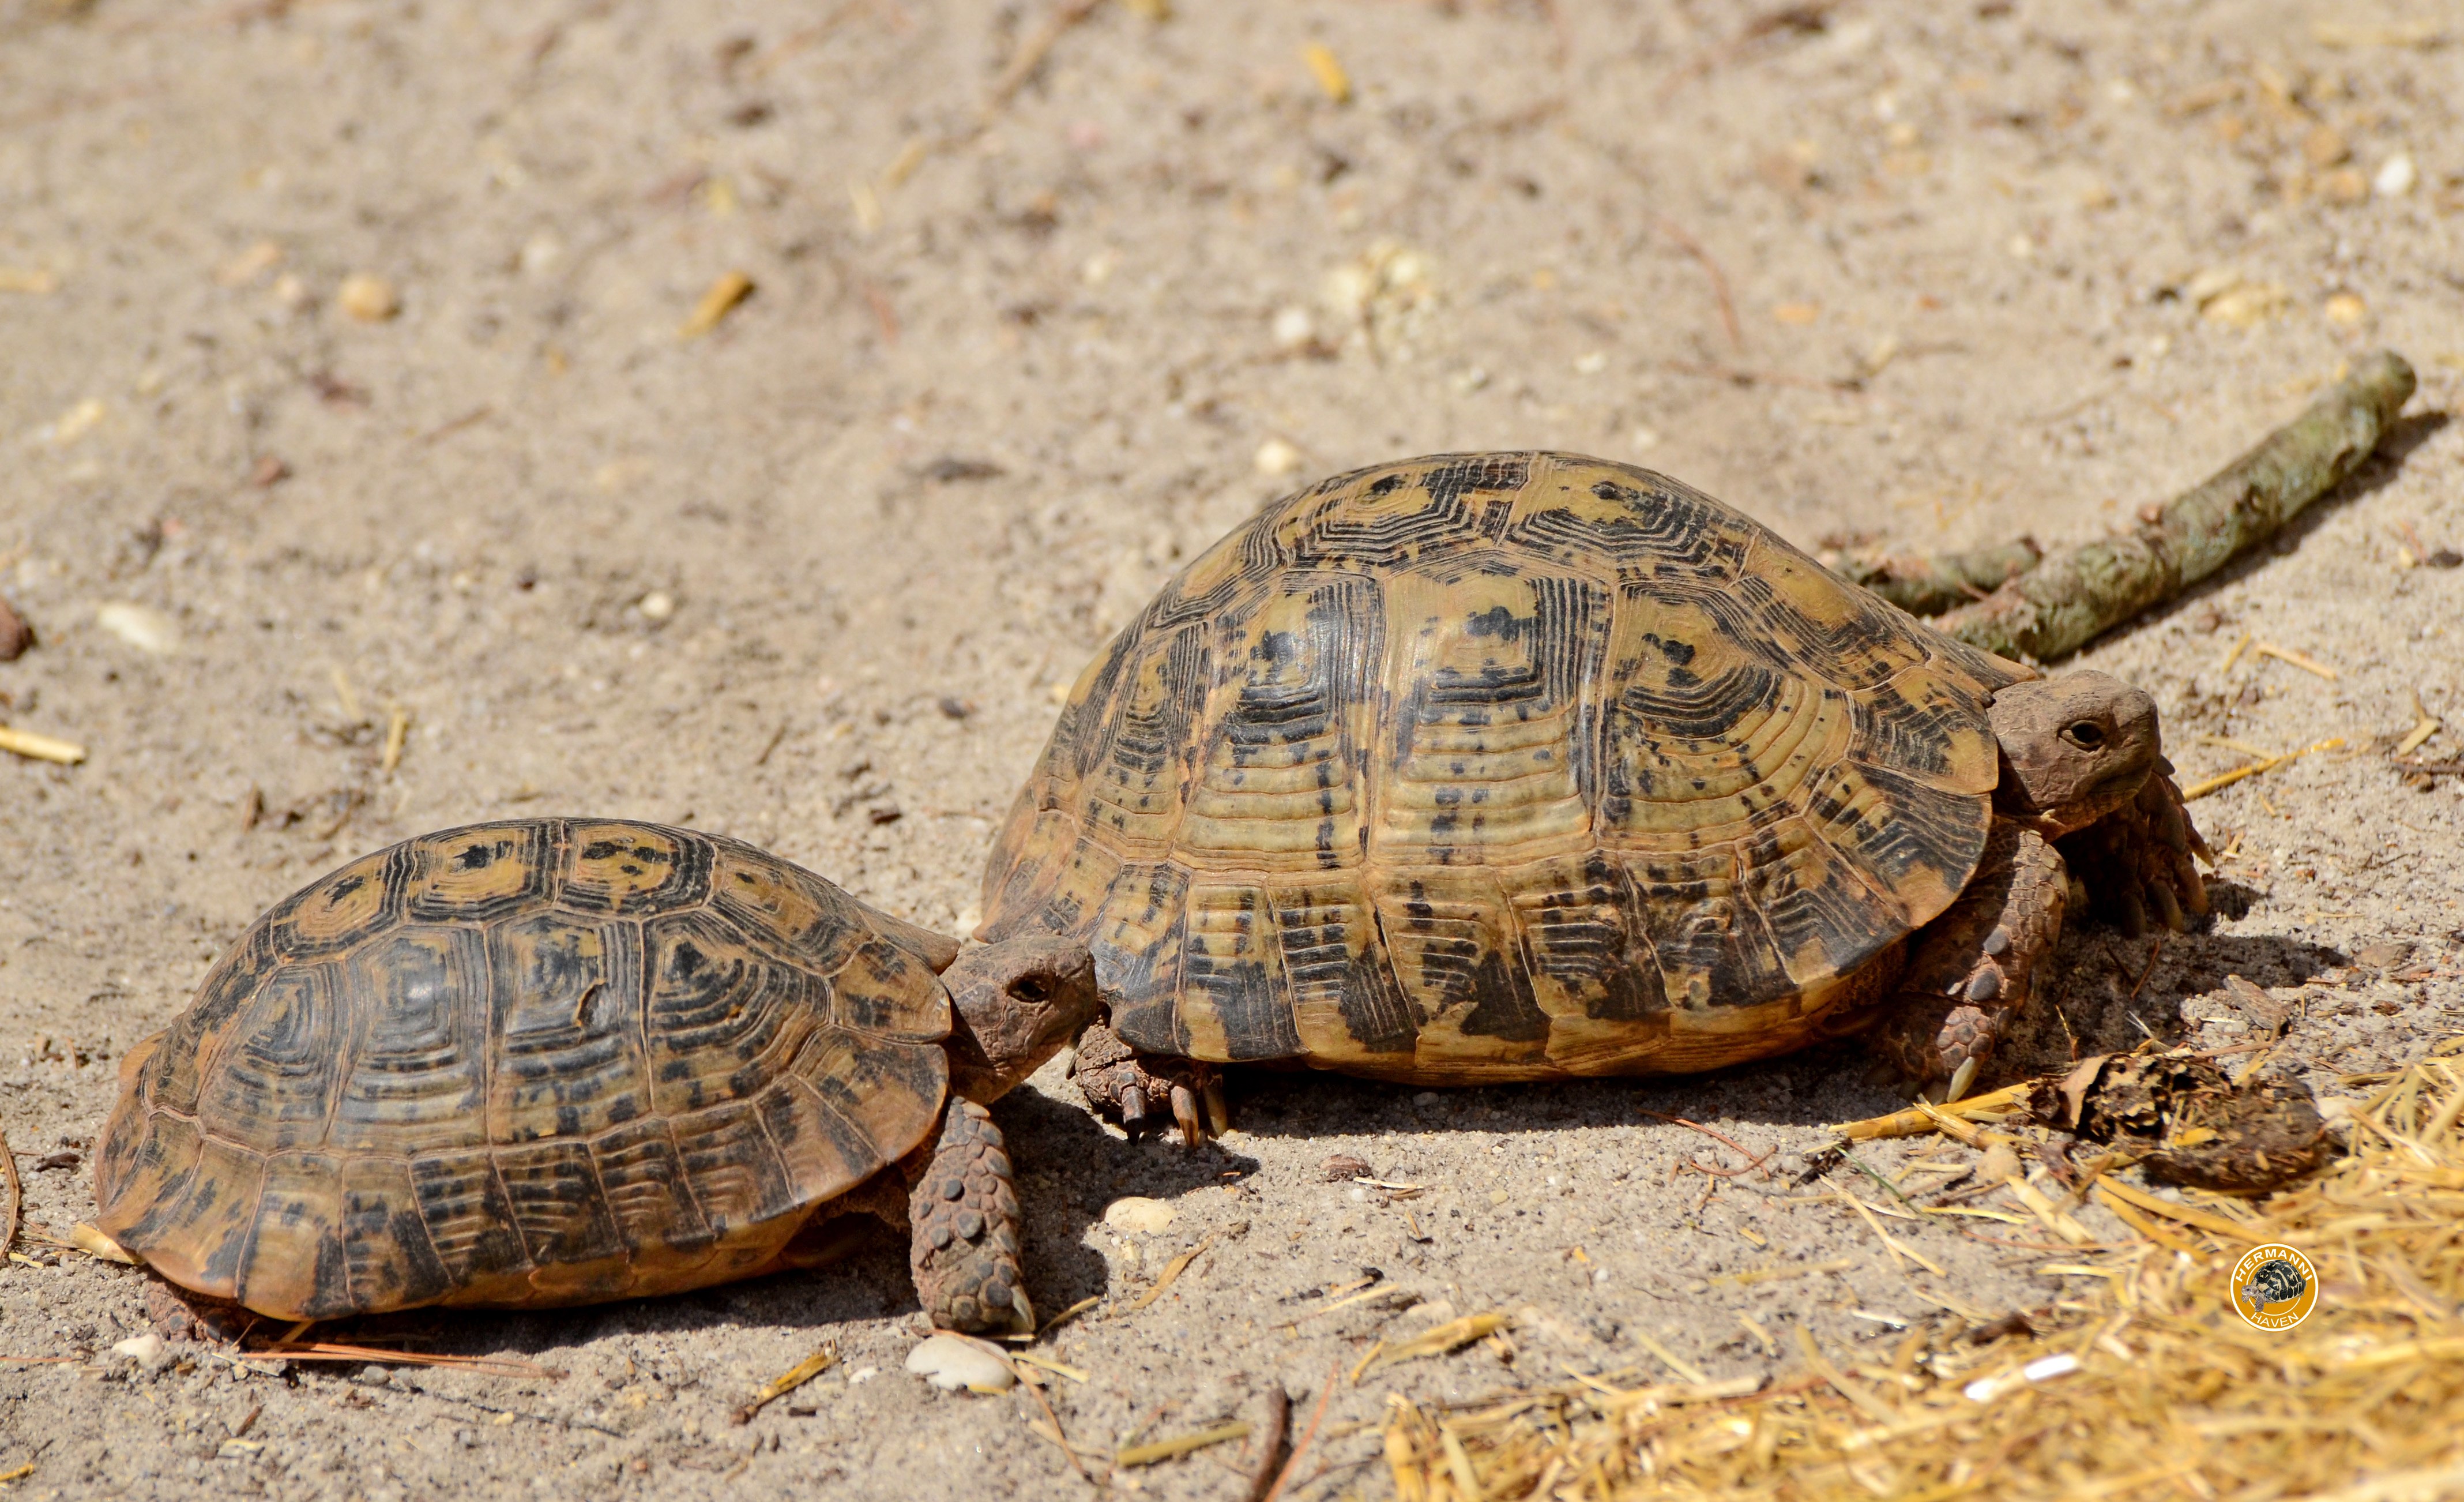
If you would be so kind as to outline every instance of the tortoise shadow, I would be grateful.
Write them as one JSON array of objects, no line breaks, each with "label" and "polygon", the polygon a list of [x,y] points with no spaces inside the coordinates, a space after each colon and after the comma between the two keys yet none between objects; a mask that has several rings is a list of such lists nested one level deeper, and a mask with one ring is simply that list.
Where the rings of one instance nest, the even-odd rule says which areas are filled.
[{"label": "tortoise shadow", "polygon": [[[1237,1130],[1262,1138],[1528,1133],[1633,1125],[1652,1115],[1811,1128],[1895,1112],[1905,1100],[1886,1086],[1867,1082],[1868,1057],[1854,1040],[1707,1072],[1432,1090],[1306,1070],[1235,1069],[1226,1073]],[[544,1311],[411,1311],[319,1326],[318,1339],[380,1346],[409,1336],[423,1352],[552,1358],[605,1337],[749,1328],[824,1331],[849,1322],[920,1318],[903,1241],[881,1225],[833,1265],[656,1298]],[[2079,1056],[2132,1049],[2145,1037],[2180,1041],[2182,1002],[2239,975],[2263,986],[2297,984],[2350,960],[2336,949],[2281,936],[2202,933],[2129,939],[2098,924],[2069,934],[2047,965],[2038,1003],[2011,1033],[1982,1089],[2061,1069]],[[1157,1142],[1130,1143],[1100,1123],[1055,1072],[995,1107],[1018,1166],[1029,1295],[1045,1319],[1111,1287],[1109,1264],[1087,1240],[1107,1204],[1126,1194],[1169,1199],[1253,1175],[1261,1164],[1221,1141],[1194,1155]],[[2210,889],[2221,912],[2246,913],[2258,895],[2222,882]]]},{"label": "tortoise shadow", "polygon": [[[904,1237],[868,1217],[849,1219],[850,1248],[829,1265],[656,1297],[546,1310],[413,1310],[320,1325],[312,1338],[341,1343],[385,1346],[405,1342],[425,1353],[550,1358],[605,1338],[746,1328],[823,1331],[851,1322],[905,1319],[923,1329]],[[1256,1162],[1220,1150],[1195,1155],[1155,1152],[1113,1136],[1082,1106],[1031,1088],[1016,1091],[994,1108],[1015,1161],[1023,1213],[1026,1290],[1040,1316],[1046,1319],[1085,1298],[1106,1292],[1110,1265],[1086,1240],[1108,1203],[1125,1193],[1168,1198],[1255,1172]]]},{"label": "tortoise shadow", "polygon": [[[1697,1074],[1639,1076],[1436,1089],[1302,1070],[1235,1069],[1226,1075],[1237,1128],[1265,1138],[1462,1131],[1522,1133],[1629,1125],[1651,1115],[1810,1128],[1890,1113],[1905,1106],[1905,1095],[1868,1078],[1871,1059],[1854,1039]],[[2169,1045],[2182,1037],[2181,1003],[2239,975],[2263,986],[2297,984],[2349,961],[2331,948],[2289,938],[2205,933],[2127,939],[2111,928],[2092,924],[2065,938],[2044,972],[2037,1002],[2012,1030],[1979,1091],[2062,1069],[2079,1057],[2128,1049],[2151,1035]]]}]

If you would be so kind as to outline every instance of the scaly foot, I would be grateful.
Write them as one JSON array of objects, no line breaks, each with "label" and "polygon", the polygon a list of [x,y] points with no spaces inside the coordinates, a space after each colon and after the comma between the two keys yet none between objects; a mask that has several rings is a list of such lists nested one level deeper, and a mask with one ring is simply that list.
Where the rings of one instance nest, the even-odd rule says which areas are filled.
[{"label": "scaly foot", "polygon": [[1229,1128],[1220,1077],[1207,1066],[1190,1061],[1150,1059],[1139,1054],[1103,1024],[1086,1028],[1078,1040],[1073,1078],[1100,1115],[1120,1124],[1134,1140],[1162,1130],[1167,1118],[1178,1127],[1185,1147],[1191,1148]]}]

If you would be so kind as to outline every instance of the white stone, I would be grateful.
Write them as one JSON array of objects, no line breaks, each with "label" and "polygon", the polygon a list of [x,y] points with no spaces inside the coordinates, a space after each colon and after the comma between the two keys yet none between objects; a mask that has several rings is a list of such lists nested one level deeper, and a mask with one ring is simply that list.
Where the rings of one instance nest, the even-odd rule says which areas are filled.
[{"label": "white stone", "polygon": [[1255,468],[1262,474],[1272,476],[1280,476],[1291,474],[1301,467],[1302,457],[1296,447],[1282,438],[1268,438],[1259,447],[1254,457]]},{"label": "white stone", "polygon": [[1115,1231],[1158,1234],[1169,1228],[1177,1215],[1177,1207],[1167,1203],[1148,1198],[1132,1196],[1116,1200],[1107,1206],[1103,1218],[1106,1225]]},{"label": "white stone", "polygon": [[127,645],[150,653],[166,654],[177,650],[180,643],[180,630],[168,616],[147,607],[128,602],[111,602],[99,607],[96,623],[105,631]]},{"label": "white stone", "polygon": [[148,1332],[118,1342],[112,1348],[113,1354],[133,1358],[142,1363],[152,1363],[164,1356],[165,1342],[160,1335]]},{"label": "white stone", "polygon": [[2417,179],[2416,167],[2409,155],[2400,152],[2387,159],[2372,178],[2372,188],[2378,196],[2390,198],[2399,197],[2410,191]]},{"label": "white stone", "polygon": [[949,1392],[962,1388],[979,1393],[999,1393],[1016,1385],[1015,1370],[1000,1351],[988,1343],[947,1333],[937,1333],[920,1342],[906,1358],[906,1370],[927,1380],[933,1386]]}]

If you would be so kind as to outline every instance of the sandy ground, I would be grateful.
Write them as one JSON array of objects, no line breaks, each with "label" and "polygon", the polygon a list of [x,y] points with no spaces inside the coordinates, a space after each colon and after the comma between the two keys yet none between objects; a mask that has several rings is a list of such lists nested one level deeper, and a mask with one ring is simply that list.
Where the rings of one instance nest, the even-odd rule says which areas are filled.
[{"label": "sandy ground", "polygon": [[[1171,569],[1265,499],[1326,472],[1425,451],[1551,445],[1650,463],[1744,506],[1800,541],[2081,541],[2199,477],[2298,408],[2344,358],[2387,343],[2414,360],[2424,387],[2391,449],[2269,554],[2087,656],[2156,692],[2186,776],[2316,741],[2344,741],[2195,806],[2225,861],[2213,928],[2166,944],[2075,932],[2014,1067],[2160,1036],[2242,1041],[2222,983],[2238,972],[2300,1006],[2283,1062],[2325,1092],[2456,1027],[2464,1007],[2464,778],[2416,791],[2380,758],[2425,707],[2464,738],[2464,570],[2406,564],[2464,541],[2464,431],[2443,425],[2464,369],[2464,29],[2429,0],[1805,5],[1404,3],[1096,6],[1003,94],[1045,11],[994,5],[101,2],[74,15],[19,0],[0,6],[0,579],[41,640],[0,675],[7,722],[87,746],[74,769],[0,757],[0,1117],[27,1179],[31,1229],[55,1235],[92,1213],[89,1148],[127,1046],[162,1026],[256,910],[348,856],[430,828],[523,812],[585,811],[687,822],[759,842],[909,917],[963,931],[993,824],[1047,732],[1056,691]],[[1800,1323],[1829,1344],[1887,1350],[1902,1323],[2076,1297],[2035,1248],[1894,1222],[1947,1275],[1897,1272],[1828,1180],[1708,1176],[1742,1158],[1647,1111],[1688,1115],[1793,1167],[1833,1121],[1890,1107],[1844,1051],[1690,1080],[1435,1094],[1329,1078],[1235,1080],[1240,1131],[1199,1156],[1109,1136],[1053,1071],[1001,1108],[1021,1160],[1039,1306],[1107,1300],[1048,1341],[1062,1426],[1091,1453],[1245,1415],[1280,1381],[1308,1412],[1373,1339],[1490,1308],[1520,1316],[1511,1340],[1337,1384],[1287,1498],[1385,1494],[1374,1426],[1387,1390],[1457,1397],[1587,1371],[1778,1370]],[[562,1378],[114,1357],[147,1322],[141,1275],[24,1238],[0,1279],[0,1467],[27,1495],[690,1495],[1046,1496],[1086,1491],[1025,1397],[937,1396],[900,1369],[918,1316],[896,1247],[822,1273],[599,1311],[399,1320],[429,1350],[517,1355]],[[1171,1497],[1239,1496],[1248,1457],[1237,1444],[1113,1482]],[[827,1337],[841,1365],[743,1428],[729,1410]],[[678,329],[728,272],[757,288],[700,339]],[[1108,1228],[1105,1206],[1133,1193],[1173,1207],[1160,1232]],[[1324,1182],[1338,1151],[1418,1195]],[[1170,1258],[1217,1238],[1152,1307],[1131,1308]],[[1373,1268],[1397,1296],[1313,1313]],[[1316,41],[1350,73],[1338,103],[1302,59]],[[2331,671],[2250,652],[2219,666],[2245,630]],[[1838,1269],[1743,1286],[1722,1278],[1801,1261]]]}]

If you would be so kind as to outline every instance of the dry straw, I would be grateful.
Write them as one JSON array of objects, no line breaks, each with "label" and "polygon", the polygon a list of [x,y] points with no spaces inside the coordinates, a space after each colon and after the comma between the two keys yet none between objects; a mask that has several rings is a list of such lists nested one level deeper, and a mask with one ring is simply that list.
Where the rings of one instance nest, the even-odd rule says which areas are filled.
[{"label": "dry straw", "polygon": [[[2071,1305],[2060,1326],[1978,1347],[1950,1330],[1912,1336],[1887,1366],[1824,1353],[1807,1338],[1803,1372],[1742,1396],[1734,1383],[1619,1389],[1597,1379],[1454,1411],[1391,1397],[1385,1450],[1402,1502],[1660,1498],[1874,1499],[2047,1498],[2330,1499],[2356,1502],[2464,1497],[2464,1035],[2390,1075],[2365,1078],[2377,1091],[2352,1113],[2351,1152],[2316,1179],[2255,1203],[2250,1216],[2207,1214],[2131,1188],[2130,1205],[2165,1207],[2128,1219],[2158,1237],[2064,1266],[2104,1290]],[[2254,1243],[2283,1242],[2307,1253],[2319,1272],[2320,1297],[2305,1322],[2278,1334],[2252,1328],[2230,1306],[2233,1267]]]}]

